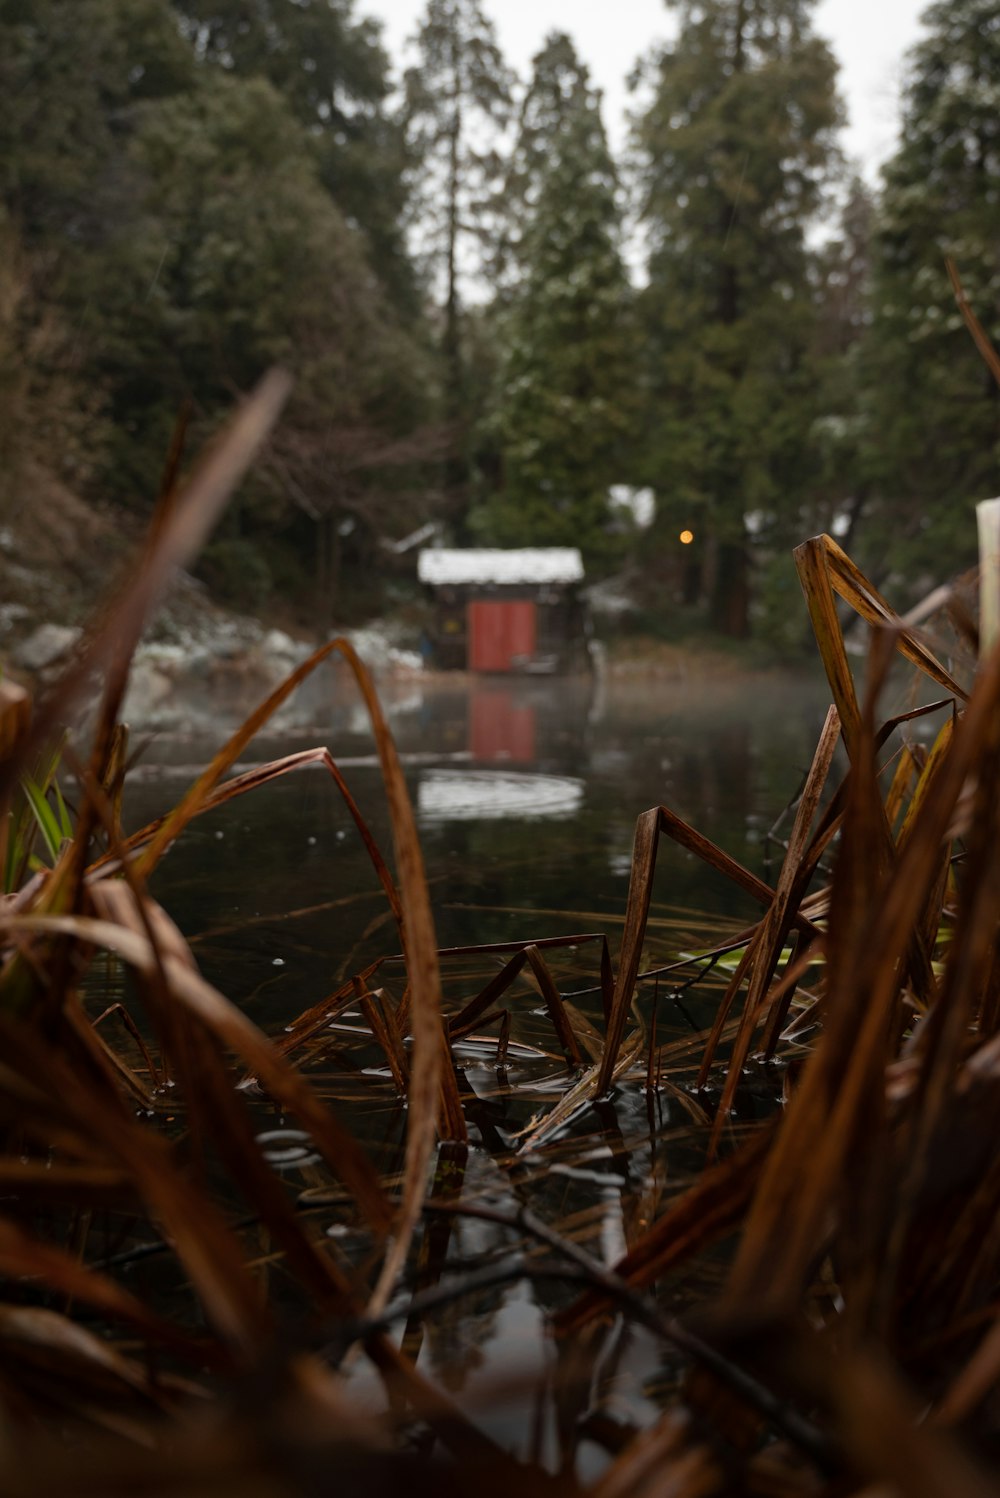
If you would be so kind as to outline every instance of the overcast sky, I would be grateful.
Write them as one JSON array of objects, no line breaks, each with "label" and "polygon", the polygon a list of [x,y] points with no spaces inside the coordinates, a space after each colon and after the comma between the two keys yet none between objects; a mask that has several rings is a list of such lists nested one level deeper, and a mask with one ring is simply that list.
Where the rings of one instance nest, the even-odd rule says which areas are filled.
[{"label": "overcast sky", "polygon": [[[485,0],[485,10],[493,18],[506,59],[523,76],[549,30],[567,30],[604,93],[605,121],[615,147],[621,147],[625,133],[625,114],[629,101],[624,81],[639,57],[670,35],[671,18],[662,0]],[[850,118],[844,146],[871,181],[895,142],[898,94],[904,53],[920,33],[919,18],[928,0],[818,0],[815,26],[831,43],[841,66],[840,85]],[[397,69],[425,7],[424,0],[359,0],[356,13],[373,15],[384,22],[386,43]]]}]

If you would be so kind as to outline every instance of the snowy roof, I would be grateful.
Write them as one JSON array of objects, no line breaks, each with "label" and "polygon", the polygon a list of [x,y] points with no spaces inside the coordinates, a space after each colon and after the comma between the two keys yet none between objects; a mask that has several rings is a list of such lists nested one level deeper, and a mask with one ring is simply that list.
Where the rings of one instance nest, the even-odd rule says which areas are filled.
[{"label": "snowy roof", "polygon": [[418,576],[421,582],[436,586],[482,584],[506,585],[529,584],[566,584],[582,581],[584,574],[581,552],[576,548],[460,549],[431,548],[420,551],[418,559]]}]

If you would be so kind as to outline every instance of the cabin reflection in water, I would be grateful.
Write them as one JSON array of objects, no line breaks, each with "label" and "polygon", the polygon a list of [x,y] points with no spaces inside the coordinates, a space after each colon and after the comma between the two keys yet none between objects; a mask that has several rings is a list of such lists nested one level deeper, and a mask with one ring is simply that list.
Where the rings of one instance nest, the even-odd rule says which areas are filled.
[{"label": "cabin reflection in water", "polygon": [[533,763],[536,757],[536,709],[534,703],[519,701],[508,691],[482,691],[472,694],[470,703],[469,746],[473,759],[478,762],[506,761],[517,764]]},{"label": "cabin reflection in water", "polygon": [[428,769],[421,774],[417,795],[418,818],[425,824],[452,821],[475,821],[514,818],[526,820],[573,817],[584,803],[584,782],[576,776],[564,774],[565,767],[579,759],[580,746],[574,743],[575,754],[566,754],[566,734],[579,738],[585,730],[589,692],[573,693],[574,712],[568,713],[565,698],[554,702],[550,684],[525,679],[506,686],[478,683],[467,695],[466,739],[469,767]]}]

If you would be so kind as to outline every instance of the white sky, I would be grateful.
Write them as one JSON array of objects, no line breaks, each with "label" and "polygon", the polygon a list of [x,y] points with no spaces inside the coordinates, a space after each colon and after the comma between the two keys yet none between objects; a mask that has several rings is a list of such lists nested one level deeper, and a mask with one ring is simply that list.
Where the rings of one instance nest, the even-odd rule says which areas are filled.
[{"label": "white sky", "polygon": [[[494,22],[505,58],[524,77],[547,32],[557,28],[570,33],[596,84],[604,90],[605,120],[614,147],[621,148],[626,131],[625,112],[630,102],[624,82],[639,57],[670,34],[672,19],[661,0],[518,0],[485,0],[484,8]],[[849,123],[843,146],[872,182],[895,143],[899,89],[904,54],[920,34],[919,18],[928,0],[819,0],[815,17],[816,29],[830,41],[841,65],[840,88],[848,109]],[[359,0],[356,12],[383,20],[386,44],[397,70],[404,57],[405,45],[424,11],[424,0]]]}]

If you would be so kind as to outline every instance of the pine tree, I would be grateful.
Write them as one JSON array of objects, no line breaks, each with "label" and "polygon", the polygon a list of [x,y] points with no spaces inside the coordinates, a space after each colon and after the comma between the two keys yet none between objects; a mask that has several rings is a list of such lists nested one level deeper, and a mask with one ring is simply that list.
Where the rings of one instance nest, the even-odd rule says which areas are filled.
[{"label": "pine tree", "polygon": [[812,432],[816,469],[804,517],[811,531],[835,531],[844,546],[850,548],[870,498],[873,452],[879,436],[872,412],[871,393],[864,369],[866,342],[871,319],[872,245],[876,208],[873,192],[860,178],[850,180],[835,230],[815,254],[818,289],[814,353],[818,416]]},{"label": "pine tree", "polygon": [[183,92],[194,85],[195,63],[164,0],[0,0],[0,203],[16,223],[29,249],[44,247],[58,255],[100,241],[104,220],[114,212],[121,189],[121,148],[138,105]]},{"label": "pine tree", "polygon": [[728,634],[745,635],[749,626],[751,545],[783,542],[783,515],[808,471],[807,438],[813,415],[807,363],[814,311],[806,236],[837,158],[835,132],[840,120],[833,57],[810,23],[816,0],[670,0],[680,14],[679,38],[662,51],[650,71],[653,99],[637,126],[643,216],[650,244],[649,285],[641,303],[648,334],[648,476],[659,492],[661,539],[666,546],[683,526],[694,531],[709,585],[711,623]]},{"label": "pine tree", "polygon": [[[405,74],[405,116],[409,145],[417,164],[414,174],[422,252],[442,295],[444,316],[441,343],[445,369],[445,414],[459,441],[469,416],[463,396],[462,307],[464,278],[481,270],[486,245],[495,226],[496,191],[501,171],[499,141],[511,108],[512,77],[501,56],[492,25],[477,0],[430,0],[416,37],[419,62]],[[445,478],[453,485],[466,479],[467,463],[457,449]]]},{"label": "pine tree", "polygon": [[309,134],[320,177],[341,214],[365,233],[373,267],[401,310],[414,317],[419,305],[418,289],[404,240],[408,198],[404,180],[406,157],[402,126],[389,107],[389,60],[381,44],[378,23],[356,17],[354,0],[194,0],[171,0],[187,35],[202,59],[244,78],[263,77],[280,93]]},{"label": "pine tree", "polygon": [[207,78],[194,96],[166,102],[140,116],[130,155],[142,194],[119,251],[114,282],[93,305],[100,307],[102,364],[115,395],[116,426],[128,442],[118,470],[145,459],[147,473],[164,448],[174,409],[188,395],[209,421],[269,365],[281,361],[297,378],[283,423],[252,481],[231,509],[227,524],[237,540],[251,540],[269,566],[272,538],[292,527],[293,503],[317,526],[328,594],[336,526],[348,519],[361,537],[394,529],[404,502],[386,471],[421,459],[412,433],[426,422],[426,373],[420,353],[397,319],[368,261],[365,239],[347,223],[325,191],[303,131],[273,87],[261,79]]},{"label": "pine tree", "polygon": [[[191,401],[196,444],[269,365],[280,360],[296,374],[294,393],[272,446],[226,518],[236,556],[264,577],[273,559],[299,588],[292,550],[307,564],[317,549],[295,506],[329,535],[343,519],[361,538],[407,527],[406,473],[427,459],[419,439],[429,416],[427,362],[373,270],[367,240],[336,206],[324,182],[315,134],[293,113],[287,97],[262,76],[211,72],[184,38],[169,0],[0,0],[0,83],[12,106],[0,114],[0,244],[24,266],[4,279],[5,298],[18,301],[14,318],[0,317],[0,374],[16,405],[38,428],[82,444],[63,416],[70,375],[82,383],[101,449],[81,453],[75,472],[96,466],[102,497],[142,509],[152,501],[179,406]],[[0,422],[0,448],[12,450],[6,422]],[[279,534],[293,537],[291,549],[273,545]]]},{"label": "pine tree", "polygon": [[489,540],[503,544],[575,544],[595,558],[608,549],[608,488],[623,477],[624,451],[629,428],[633,369],[629,285],[621,257],[618,185],[600,115],[600,99],[567,36],[555,34],[535,59],[534,75],[526,97],[514,159],[519,202],[510,204],[517,231],[509,240],[509,255],[518,275],[501,326],[505,349],[492,424],[503,458],[503,489],[472,517],[476,528]]},{"label": "pine tree", "polygon": [[[578,56],[571,38],[563,32],[552,32],[533,61],[531,77],[518,106],[513,146],[505,165],[498,231],[491,267],[494,289],[502,294],[515,284],[525,269],[524,237],[528,223],[540,204],[543,180],[550,166],[551,147],[568,123],[583,113],[599,111],[599,97],[590,82],[589,71]],[[613,175],[610,158],[606,165]]]},{"label": "pine tree", "polygon": [[[121,292],[119,249],[136,217],[135,180],[126,155],[138,115],[167,99],[186,96],[195,86],[195,61],[165,0],[0,0],[0,256],[4,261],[4,310],[0,313],[4,396],[4,488],[15,488],[20,481],[18,454],[34,456],[40,465],[79,486],[92,471],[107,473],[108,411],[114,399],[101,358],[109,291]],[[139,306],[157,267],[154,258],[134,299]],[[144,379],[147,389],[158,377],[151,366]]]},{"label": "pine tree", "polygon": [[926,11],[927,37],[911,53],[899,148],[886,169],[884,194],[876,238],[872,336],[867,351],[867,367],[879,437],[878,500],[864,533],[874,563],[923,581],[971,562],[975,547],[974,501],[996,493],[1000,484],[1000,402],[996,383],[984,366],[962,322],[946,271],[946,256],[954,259],[971,304],[996,345],[1000,340],[1000,4],[995,0],[947,0]]},{"label": "pine tree", "polygon": [[811,274],[815,303],[811,344],[804,353],[805,388],[794,410],[808,424],[806,461],[773,526],[773,543],[755,558],[754,631],[774,647],[795,650],[812,646],[808,618],[797,605],[800,590],[791,551],[802,538],[830,532],[853,555],[859,544],[858,535],[871,502],[873,465],[878,439],[869,383],[865,374],[865,350],[870,318],[871,284],[871,246],[876,201],[870,188],[860,179],[850,180],[831,231],[815,249]]}]

